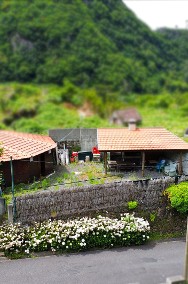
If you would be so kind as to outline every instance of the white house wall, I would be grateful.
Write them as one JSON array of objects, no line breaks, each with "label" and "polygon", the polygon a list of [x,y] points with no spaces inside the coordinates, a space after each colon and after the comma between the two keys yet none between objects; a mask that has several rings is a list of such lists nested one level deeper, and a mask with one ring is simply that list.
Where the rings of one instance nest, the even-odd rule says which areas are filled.
[{"label": "white house wall", "polygon": [[187,153],[183,155],[183,174],[188,175],[188,153]]}]

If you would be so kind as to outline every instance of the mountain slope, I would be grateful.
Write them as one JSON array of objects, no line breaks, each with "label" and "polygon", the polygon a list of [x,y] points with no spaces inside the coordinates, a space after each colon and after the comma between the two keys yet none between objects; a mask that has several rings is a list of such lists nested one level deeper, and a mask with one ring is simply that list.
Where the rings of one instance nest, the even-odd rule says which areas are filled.
[{"label": "mountain slope", "polygon": [[143,23],[125,6],[121,0],[76,0],[72,1],[64,0],[26,0],[22,1],[12,0],[2,0],[0,4],[0,62],[1,66],[0,75],[0,82],[13,81],[63,84],[66,78],[80,87],[104,86],[112,90],[119,90],[123,92],[157,92],[164,81],[165,74],[172,70],[172,64],[175,72],[177,68],[175,52],[171,52],[172,43],[160,34],[153,32]]}]

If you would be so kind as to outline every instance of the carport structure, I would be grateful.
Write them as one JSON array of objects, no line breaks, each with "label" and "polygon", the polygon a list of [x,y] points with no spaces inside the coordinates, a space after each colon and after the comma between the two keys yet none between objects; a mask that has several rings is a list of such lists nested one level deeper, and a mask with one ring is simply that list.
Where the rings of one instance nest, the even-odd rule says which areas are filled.
[{"label": "carport structure", "polygon": [[97,129],[97,134],[98,148],[101,153],[104,153],[104,164],[105,172],[107,175],[108,164],[111,160],[113,165],[117,165],[117,169],[121,170],[136,169],[142,169],[142,175],[144,178],[144,172],[145,168],[155,168],[157,162],[164,158],[167,161],[171,161],[177,164],[178,175],[188,174],[188,143],[183,140],[175,135],[164,128],[138,128],[133,124],[126,128],[105,128]]}]

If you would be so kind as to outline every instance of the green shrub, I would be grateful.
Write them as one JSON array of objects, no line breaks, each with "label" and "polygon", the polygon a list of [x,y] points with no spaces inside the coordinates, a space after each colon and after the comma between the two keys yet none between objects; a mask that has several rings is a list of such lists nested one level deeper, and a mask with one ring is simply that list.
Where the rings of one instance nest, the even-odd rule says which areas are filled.
[{"label": "green shrub", "polygon": [[49,188],[49,181],[47,179],[43,179],[41,183],[43,189],[47,189],[48,186]]},{"label": "green shrub", "polygon": [[135,209],[138,205],[138,202],[136,201],[130,201],[126,204],[128,204],[128,209],[131,210]]},{"label": "green shrub", "polygon": [[150,221],[153,222],[155,221],[156,217],[156,213],[150,213]]},{"label": "green shrub", "polygon": [[183,213],[188,213],[188,184],[187,182],[183,182],[177,185],[173,185],[171,186],[165,190],[165,193],[168,197],[170,201],[172,208],[175,208],[178,212]]}]

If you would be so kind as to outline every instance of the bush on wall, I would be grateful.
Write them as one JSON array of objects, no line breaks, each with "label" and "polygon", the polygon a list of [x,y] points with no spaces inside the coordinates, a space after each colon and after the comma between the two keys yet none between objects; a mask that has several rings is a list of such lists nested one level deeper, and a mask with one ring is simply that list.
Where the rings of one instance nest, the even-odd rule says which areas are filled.
[{"label": "bush on wall", "polygon": [[135,209],[138,205],[138,202],[136,201],[130,201],[126,204],[128,204],[128,209],[131,210]]},{"label": "bush on wall", "polygon": [[170,201],[172,207],[176,209],[178,212],[183,213],[188,213],[188,182],[183,182],[177,185],[173,185],[171,186],[165,190],[165,193],[168,197]]}]

